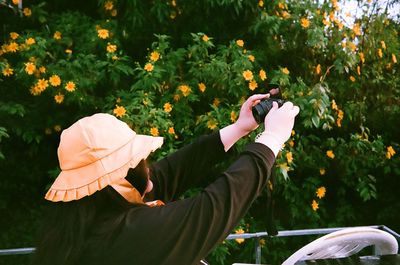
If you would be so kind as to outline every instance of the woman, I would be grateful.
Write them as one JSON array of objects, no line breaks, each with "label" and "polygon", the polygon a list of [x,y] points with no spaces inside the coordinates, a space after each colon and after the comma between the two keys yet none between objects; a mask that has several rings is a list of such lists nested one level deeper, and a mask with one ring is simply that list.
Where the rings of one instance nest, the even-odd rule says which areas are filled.
[{"label": "woman", "polygon": [[221,243],[244,215],[252,203],[263,190],[270,174],[271,168],[280,149],[290,136],[299,108],[288,101],[281,108],[275,103],[265,119],[265,131],[252,143],[248,144],[235,162],[201,192],[192,198],[178,200],[182,193],[208,178],[214,165],[227,159],[227,152],[235,142],[258,127],[251,113],[252,106],[270,95],[253,95],[242,105],[238,121],[213,134],[203,137],[161,160],[149,165],[146,160],[149,154],[162,145],[162,138],[135,134],[126,124],[107,114],[96,114],[78,121],[62,133],[58,153],[59,160],[62,171],[44,197],[52,203],[52,211],[46,222],[37,247],[35,263],[40,265],[93,264],[158,264],[198,264],[217,244]]}]

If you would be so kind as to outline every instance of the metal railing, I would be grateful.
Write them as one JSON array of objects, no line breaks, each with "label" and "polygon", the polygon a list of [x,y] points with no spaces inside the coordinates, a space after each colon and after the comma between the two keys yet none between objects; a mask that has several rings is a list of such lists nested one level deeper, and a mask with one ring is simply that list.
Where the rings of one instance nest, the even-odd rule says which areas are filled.
[{"label": "metal railing", "polygon": [[[302,236],[315,235],[322,235],[334,232],[349,227],[338,227],[336,228],[328,228],[312,229],[290,230],[278,231],[278,234],[274,236],[269,236],[267,232],[248,233],[238,234],[230,234],[225,240],[246,239],[259,239],[264,237],[268,237],[272,238],[277,237]],[[5,255],[15,255],[30,254],[34,252],[36,248],[30,247],[26,248],[4,249],[0,250],[0,256]],[[373,226],[367,226],[367,227],[379,229],[387,232],[391,234],[400,242],[400,235],[391,229],[383,225],[377,225]],[[255,258],[256,264],[261,264],[261,246],[259,240],[255,240]]]}]

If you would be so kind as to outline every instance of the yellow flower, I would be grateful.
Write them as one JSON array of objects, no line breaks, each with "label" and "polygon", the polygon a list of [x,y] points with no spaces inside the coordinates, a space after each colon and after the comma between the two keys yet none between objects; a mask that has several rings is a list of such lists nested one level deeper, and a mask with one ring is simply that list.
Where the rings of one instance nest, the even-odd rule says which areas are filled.
[{"label": "yellow flower", "polygon": [[378,56],[381,58],[383,57],[383,54],[382,49],[379,48],[377,51]]},{"label": "yellow flower", "polygon": [[387,148],[387,152],[386,155],[387,159],[391,159],[391,157],[393,157],[396,153],[392,146],[388,146]]},{"label": "yellow flower", "polygon": [[19,51],[19,47],[18,43],[14,42],[11,42],[7,47],[7,49],[8,51],[13,53],[17,51],[18,49]]},{"label": "yellow flower", "polygon": [[332,150],[328,150],[327,152],[326,150],[326,154],[329,158],[334,159],[335,156],[333,151]]},{"label": "yellow flower", "polygon": [[289,164],[292,163],[293,159],[293,155],[292,152],[288,152],[287,151],[286,156],[287,161]]},{"label": "yellow flower", "polygon": [[354,52],[355,50],[356,52],[357,47],[355,43],[350,41],[350,42],[347,43],[349,48]]},{"label": "yellow flower", "polygon": [[259,1],[258,3],[259,7],[263,7],[264,5],[264,1],[260,0]]},{"label": "yellow flower", "polygon": [[253,91],[258,87],[258,84],[257,83],[254,79],[250,81],[248,87],[249,85],[249,89]]},{"label": "yellow flower", "polygon": [[282,73],[286,75],[289,75],[290,72],[289,71],[286,67],[282,69],[281,68]]},{"label": "yellow flower", "polygon": [[206,89],[206,85],[205,84],[201,82],[201,83],[198,84],[198,87],[201,92],[202,92],[203,94]]},{"label": "yellow flower", "polygon": [[55,31],[53,35],[53,38],[57,40],[60,40],[62,37],[62,33],[58,31]]},{"label": "yellow flower", "polygon": [[236,43],[239,47],[243,47],[244,45],[244,41],[240,39],[236,41]]},{"label": "yellow flower", "polygon": [[231,111],[230,116],[230,118],[231,122],[235,122],[237,119],[237,113],[235,111]]},{"label": "yellow flower", "polygon": [[71,49],[67,49],[66,48],[65,53],[70,54],[72,54],[72,50]]},{"label": "yellow flower", "polygon": [[106,39],[109,38],[109,31],[106,29],[101,29],[101,28],[97,30],[98,34],[98,37],[102,39]]},{"label": "yellow flower", "polygon": [[245,80],[248,81],[252,80],[253,79],[253,75],[252,71],[248,70],[245,70],[242,74]]},{"label": "yellow flower", "polygon": [[59,104],[61,104],[64,100],[64,95],[59,93],[60,94],[55,95],[54,98],[55,102]]},{"label": "yellow flower", "polygon": [[46,73],[46,67],[42,66],[40,67],[39,68],[39,72],[42,73]]},{"label": "yellow flower", "polygon": [[52,75],[49,79],[50,84],[55,87],[59,86],[61,84],[61,80],[59,76],[57,75]]},{"label": "yellow flower", "polygon": [[208,42],[209,41],[209,37],[208,36],[204,34],[202,37],[202,39],[204,42]]},{"label": "yellow flower", "polygon": [[316,196],[321,199],[322,198],[325,196],[326,192],[326,188],[322,186],[323,187],[319,187],[316,191]]},{"label": "yellow flower", "polygon": [[255,61],[255,57],[253,55],[249,55],[248,57],[249,61],[254,62]]},{"label": "yellow flower", "polygon": [[209,120],[207,123],[207,127],[211,130],[213,130],[217,127],[218,123],[214,120]]},{"label": "yellow flower", "polygon": [[314,200],[313,200],[311,205],[313,210],[316,211],[317,211],[318,207],[319,209],[319,204]]},{"label": "yellow flower", "polygon": [[148,73],[149,72],[153,71],[154,67],[151,63],[146,63],[145,67],[144,65],[144,71],[145,69]]},{"label": "yellow flower", "polygon": [[32,14],[32,12],[30,8],[25,8],[23,9],[23,13],[26,17],[30,17]]},{"label": "yellow flower", "polygon": [[361,62],[364,63],[365,61],[364,53],[362,52],[360,52],[359,55]]},{"label": "yellow flower", "polygon": [[26,39],[25,42],[27,45],[32,45],[36,43],[35,39],[30,37],[31,38]]},{"label": "yellow flower", "polygon": [[384,41],[382,41],[384,40],[380,41],[382,49],[386,49],[386,45]]},{"label": "yellow flower", "polygon": [[123,117],[126,113],[126,109],[122,106],[116,105],[116,106],[113,111],[114,115],[117,117]]},{"label": "yellow flower", "polygon": [[360,25],[357,23],[356,22],[353,26],[353,31],[356,36],[362,35],[361,34]]},{"label": "yellow flower", "polygon": [[19,0],[12,0],[12,1],[14,5],[18,5],[19,4]]},{"label": "yellow flower", "polygon": [[112,1],[106,1],[104,5],[104,9],[107,10],[112,10],[114,6]]},{"label": "yellow flower", "polygon": [[187,85],[181,85],[177,88],[182,92],[183,96],[187,97],[190,93],[191,91],[190,87]]},{"label": "yellow flower", "polygon": [[25,71],[28,75],[32,75],[35,72],[36,68],[35,64],[31,62],[27,62],[29,63],[25,63]]},{"label": "yellow flower", "polygon": [[285,9],[285,5],[281,2],[278,3],[278,8],[283,9]]},{"label": "yellow flower", "polygon": [[150,134],[153,136],[159,136],[159,132],[158,128],[154,127],[153,126],[150,130]]},{"label": "yellow flower", "polygon": [[151,52],[150,56],[150,60],[154,62],[158,61],[160,57],[160,56],[159,52],[155,51]]},{"label": "yellow flower", "polygon": [[308,28],[310,25],[310,21],[306,18],[301,18],[300,22],[302,27],[304,28]]},{"label": "yellow flower", "polygon": [[5,76],[9,76],[13,75],[13,72],[14,70],[8,66],[2,70],[2,74]]},{"label": "yellow flower", "polygon": [[39,79],[36,85],[36,86],[40,92],[43,92],[48,86],[48,81],[45,79]]},{"label": "yellow flower", "polygon": [[116,15],[117,17],[117,13],[118,13],[116,9],[115,9],[111,11],[111,16],[115,17]]},{"label": "yellow flower", "polygon": [[117,48],[117,45],[116,45],[109,43],[108,42],[107,47],[106,49],[108,53],[112,53],[116,52]]},{"label": "yellow flower", "polygon": [[171,112],[173,107],[172,106],[168,101],[167,103],[165,103],[163,107],[165,112],[169,113],[170,112]]},{"label": "yellow flower", "polygon": [[319,171],[321,176],[326,174],[326,169],[324,168],[320,168]]},{"label": "yellow flower", "polygon": [[349,79],[353,82],[357,81],[356,80],[354,76],[350,76]]},{"label": "yellow flower", "polygon": [[288,142],[290,147],[294,147],[294,143],[295,144],[293,140],[291,140]]},{"label": "yellow flower", "polygon": [[174,135],[172,134],[176,134],[175,133],[174,127],[169,127],[168,132],[168,133]]},{"label": "yellow flower", "polygon": [[59,132],[63,129],[62,128],[60,125],[55,125],[54,127],[54,131]]},{"label": "yellow flower", "polygon": [[16,40],[19,36],[19,34],[15,32],[10,32],[12,33],[9,33],[11,39]]},{"label": "yellow flower", "polygon": [[174,98],[174,101],[178,102],[180,99],[180,95],[179,94],[175,94],[173,98]]},{"label": "yellow flower", "polygon": [[76,87],[75,83],[71,81],[70,81],[65,85],[65,89],[70,92],[71,92],[75,91]]},{"label": "yellow flower", "polygon": [[392,59],[393,63],[397,63],[397,59],[395,54],[392,54]]},{"label": "yellow flower", "polygon": [[361,75],[361,70],[360,66],[357,66],[357,74],[360,75]]},{"label": "yellow flower", "polygon": [[213,103],[214,106],[217,107],[220,105],[220,100],[218,98],[214,98]]},{"label": "yellow flower", "polygon": [[318,64],[315,69],[315,72],[318,76],[321,72],[321,66],[322,65]]},{"label": "yellow flower", "polygon": [[[235,241],[240,244],[244,242],[246,240],[242,238],[236,238]],[[241,227],[239,230],[238,228],[235,232],[235,234],[243,234],[244,232],[244,231]]]},{"label": "yellow flower", "polygon": [[267,79],[266,72],[265,71],[261,69],[259,72],[259,76],[262,81],[266,80]]}]

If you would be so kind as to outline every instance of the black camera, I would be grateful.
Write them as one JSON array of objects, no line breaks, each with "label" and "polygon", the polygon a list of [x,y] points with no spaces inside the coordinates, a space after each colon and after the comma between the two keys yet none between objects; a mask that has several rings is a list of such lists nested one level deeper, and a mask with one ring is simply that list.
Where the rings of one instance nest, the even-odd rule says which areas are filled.
[{"label": "black camera", "polygon": [[273,102],[277,102],[279,107],[281,107],[285,102],[284,100],[280,99],[281,95],[280,89],[279,85],[274,84],[270,84],[268,85],[270,96],[274,98],[268,98],[263,100],[252,108],[252,113],[254,118],[258,124],[264,122],[266,116],[273,106]]}]

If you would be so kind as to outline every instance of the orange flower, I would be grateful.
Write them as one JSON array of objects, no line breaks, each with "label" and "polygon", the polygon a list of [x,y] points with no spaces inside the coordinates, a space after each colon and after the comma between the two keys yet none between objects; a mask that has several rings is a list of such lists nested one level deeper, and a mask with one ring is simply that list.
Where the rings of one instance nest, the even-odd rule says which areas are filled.
[{"label": "orange flower", "polygon": [[30,17],[32,14],[32,12],[30,8],[25,8],[23,9],[23,13],[26,17]]},{"label": "orange flower", "polygon": [[159,136],[159,131],[156,127],[152,127],[150,130],[150,134],[153,136]]},{"label": "orange flower", "polygon": [[357,81],[356,80],[354,76],[350,76],[349,79],[353,82]]},{"label": "orange flower", "polygon": [[15,40],[16,39],[19,37],[19,34],[15,32],[10,32],[12,33],[9,33],[11,39]]},{"label": "orange flower", "polygon": [[322,198],[325,196],[326,192],[326,188],[322,186],[323,187],[319,187],[316,191],[316,196],[321,199]]},{"label": "orange flower", "polygon": [[230,116],[230,118],[231,122],[235,122],[237,119],[237,113],[235,111],[231,111]]},{"label": "orange flower", "polygon": [[378,56],[381,58],[383,57],[383,54],[382,49],[379,48],[377,51]]},{"label": "orange flower", "polygon": [[239,47],[243,47],[244,45],[244,41],[240,39],[236,41],[236,43]]},{"label": "orange flower", "polygon": [[145,69],[148,73],[149,72],[153,71],[154,67],[151,63],[146,63],[145,67],[144,65],[144,71]]},{"label": "orange flower", "polygon": [[217,107],[220,105],[220,101],[219,98],[214,98],[213,103],[214,106]]},{"label": "orange flower", "polygon": [[318,207],[319,209],[319,204],[314,200],[313,200],[311,205],[313,210],[316,211],[317,211]]},{"label": "orange flower", "polygon": [[61,84],[61,80],[59,76],[57,75],[52,75],[49,79],[50,84],[55,87],[59,86]]},{"label": "orange flower", "polygon": [[288,152],[287,151],[286,156],[287,161],[289,164],[292,163],[293,159],[293,155],[292,152]]},{"label": "orange flower", "polygon": [[187,85],[181,85],[177,88],[182,92],[183,96],[187,97],[190,93],[191,91],[190,87]]},{"label": "orange flower", "polygon": [[113,112],[115,116],[121,118],[119,117],[123,117],[126,113],[126,109],[122,106],[116,105],[116,106],[113,111]]},{"label": "orange flower", "polygon": [[387,148],[386,157],[387,159],[391,159],[391,157],[393,157],[396,153],[392,146],[388,146]]},{"label": "orange flower", "polygon": [[106,29],[101,29],[101,28],[97,30],[98,34],[98,37],[102,39],[106,39],[109,38],[109,31]]},{"label": "orange flower", "polygon": [[202,37],[202,39],[204,42],[208,42],[209,41],[209,37],[208,36],[204,34]]},{"label": "orange flower", "polygon": [[257,83],[254,79],[250,81],[248,87],[249,85],[249,89],[253,91],[258,87],[258,84]]},{"label": "orange flower", "polygon": [[266,72],[265,71],[261,69],[259,72],[259,76],[262,81],[266,80],[267,79]]},{"label": "orange flower", "polygon": [[112,1],[106,1],[104,5],[104,9],[107,10],[112,10],[114,6]]},{"label": "orange flower", "polygon": [[392,54],[392,59],[393,63],[397,63],[397,59],[395,54]]},{"label": "orange flower", "polygon": [[318,64],[315,69],[315,73],[318,75],[320,75],[321,71],[321,66],[322,65]]},{"label": "orange flower", "polygon": [[289,71],[286,67],[282,69],[281,68],[282,73],[286,75],[289,75],[290,72]]},{"label": "orange flower", "polygon": [[31,38],[26,39],[25,42],[27,45],[32,45],[36,43],[35,39],[30,37]]},{"label": "orange flower", "polygon": [[353,31],[356,36],[362,35],[361,34],[360,25],[357,23],[356,22],[353,26]]},{"label": "orange flower", "polygon": [[108,42],[106,49],[108,53],[112,53],[116,52],[117,49],[117,45],[109,43]]},{"label": "orange flower", "polygon": [[61,104],[64,100],[64,95],[60,94],[58,94],[54,96],[55,102],[59,104]]},{"label": "orange flower", "polygon": [[310,25],[310,21],[306,18],[301,18],[300,23],[303,28],[308,28]]},{"label": "orange flower", "polygon": [[254,62],[255,61],[255,57],[253,55],[249,55],[248,57],[249,61]]},{"label": "orange flower", "polygon": [[327,152],[326,150],[326,154],[329,158],[334,159],[335,157],[334,152],[332,150],[328,150]]},{"label": "orange flower", "polygon": [[207,127],[211,130],[213,130],[217,127],[218,123],[214,120],[209,120],[207,123]]},{"label": "orange flower", "polygon": [[76,87],[75,83],[71,81],[70,81],[65,85],[65,89],[70,92],[71,92],[75,91]]},{"label": "orange flower", "polygon": [[245,70],[242,74],[245,80],[248,81],[252,80],[253,79],[253,75],[252,71],[248,70]]},{"label": "orange flower", "polygon": [[13,75],[13,72],[14,70],[8,66],[2,70],[2,74],[5,76],[9,76]]},{"label": "orange flower", "polygon": [[[235,241],[240,244],[244,242],[246,240],[242,238],[236,238]],[[235,232],[235,234],[243,234],[244,232],[244,231],[241,227],[239,230],[238,228]]]},{"label": "orange flower", "polygon": [[365,61],[364,53],[362,52],[360,52],[359,55],[361,62],[364,63]]},{"label": "orange flower", "polygon": [[25,71],[28,75],[32,75],[35,71],[36,69],[36,65],[34,63],[30,62],[26,63],[25,64]]},{"label": "orange flower", "polygon": [[11,42],[7,47],[7,50],[10,52],[15,53],[18,49],[19,51],[19,44],[15,42]]},{"label": "orange flower", "polygon": [[160,56],[159,52],[155,51],[151,52],[150,56],[150,60],[154,62],[158,61],[160,57]]},{"label": "orange flower", "polygon": [[171,112],[173,107],[172,106],[168,101],[167,103],[165,103],[163,107],[165,112],[169,113],[170,112]]},{"label": "orange flower", "polygon": [[48,81],[45,79],[39,79],[36,85],[37,89],[41,92],[43,92],[48,86]]},{"label": "orange flower", "polygon": [[172,134],[176,134],[175,133],[174,127],[169,127],[168,132],[168,133],[174,135]]},{"label": "orange flower", "polygon": [[62,36],[61,32],[57,31],[55,33],[54,31],[53,37],[54,39],[59,40],[63,37]]},{"label": "orange flower", "polygon": [[199,83],[198,86],[199,89],[203,94],[206,89],[206,85],[203,83]]}]

